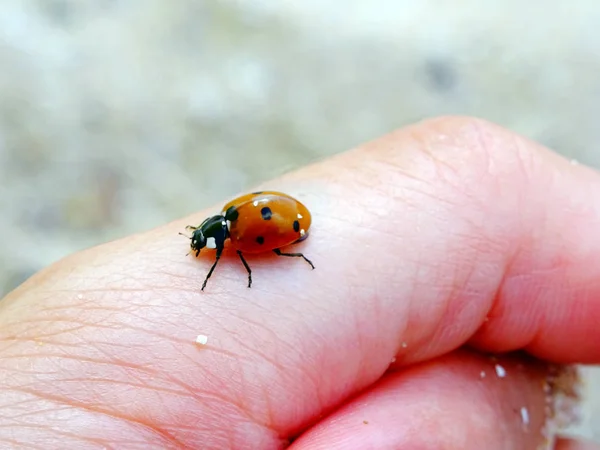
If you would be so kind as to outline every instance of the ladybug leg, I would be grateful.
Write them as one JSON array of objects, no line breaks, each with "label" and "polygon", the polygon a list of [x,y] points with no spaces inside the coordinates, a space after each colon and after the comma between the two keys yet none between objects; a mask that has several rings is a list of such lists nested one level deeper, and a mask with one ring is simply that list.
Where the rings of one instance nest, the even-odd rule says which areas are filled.
[{"label": "ladybug leg", "polygon": [[284,253],[279,249],[274,249],[273,252],[280,256],[295,257],[300,257],[304,259],[312,268],[312,269],[316,269],[315,268],[312,262],[301,253]]},{"label": "ladybug leg", "polygon": [[251,270],[249,266],[243,256],[241,251],[237,250],[237,252],[242,262],[248,273],[248,288],[250,288],[252,283]]},{"label": "ladybug leg", "polygon": [[206,286],[208,280],[211,276],[221,256],[222,250],[223,249],[217,249],[216,255],[216,259],[208,273],[203,283],[201,290],[203,291]]}]

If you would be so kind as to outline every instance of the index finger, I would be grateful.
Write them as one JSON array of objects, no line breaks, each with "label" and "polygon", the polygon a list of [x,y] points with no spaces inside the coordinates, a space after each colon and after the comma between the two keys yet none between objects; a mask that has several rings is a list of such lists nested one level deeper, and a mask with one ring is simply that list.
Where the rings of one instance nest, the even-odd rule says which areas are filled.
[{"label": "index finger", "polygon": [[[199,291],[213,254],[185,258],[188,244],[178,233],[189,223],[198,224],[209,212],[78,254],[34,277],[0,304],[0,362],[12,386],[26,386],[43,398],[76,400],[78,405],[94,404],[112,393],[102,410],[143,423],[150,420],[184,440],[204,439],[206,430],[222,429],[229,442],[242,442],[250,436],[289,435],[380,377],[393,359],[405,364],[441,355],[468,342],[490,352],[522,348],[550,361],[599,362],[600,264],[598,175],[593,170],[573,166],[554,154],[507,131],[478,120],[450,118],[415,125],[266,185],[293,194],[311,209],[313,220],[310,238],[295,246],[315,263],[314,271],[295,261],[280,261],[276,255],[248,258],[255,279],[251,290],[246,288],[246,274],[235,254],[225,255],[205,291]],[[69,374],[54,369],[48,377],[23,381],[22,358],[39,358],[41,352],[47,356],[41,366],[64,358]],[[208,335],[208,344],[200,353],[192,341],[197,334]],[[81,389],[73,382],[91,373],[96,381]],[[131,389],[152,392],[131,405]],[[42,340],[44,347],[29,344]]]},{"label": "index finger", "polygon": [[600,221],[600,179],[596,171],[571,162],[534,143],[484,121],[457,118],[430,121],[394,133],[295,175],[294,181],[322,188],[310,198],[321,220],[312,235],[309,249],[325,267],[315,276],[319,281],[311,295],[338,303],[340,309],[351,309],[366,330],[376,323],[378,337],[387,336],[395,345],[396,358],[407,363],[430,358],[447,352],[467,342],[485,351],[500,352],[523,349],[534,355],[555,362],[600,362],[600,353]]}]

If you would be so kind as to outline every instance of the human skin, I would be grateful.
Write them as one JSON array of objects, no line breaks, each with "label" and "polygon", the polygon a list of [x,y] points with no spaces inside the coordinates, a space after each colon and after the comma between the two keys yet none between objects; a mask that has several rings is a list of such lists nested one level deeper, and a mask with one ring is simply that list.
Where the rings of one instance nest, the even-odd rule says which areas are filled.
[{"label": "human skin", "polygon": [[[302,260],[269,254],[246,257],[253,270],[253,288],[246,288],[246,272],[233,251],[228,248],[203,293],[199,290],[214,257],[214,250],[186,256],[190,243],[177,233],[219,211],[221,204],[173,223],[69,256],[32,277],[0,302],[0,448],[278,449],[290,441],[292,449],[532,449],[544,443],[546,363],[600,363],[600,177],[596,171],[566,160],[536,144],[487,122],[471,118],[447,117],[421,122],[258,187],[289,192],[310,208],[313,220],[309,238],[289,250],[304,252],[317,266],[313,271]],[[563,440],[556,444],[557,450],[598,448],[594,444]],[[521,352],[493,360],[488,353]],[[194,343],[198,334],[209,336],[205,346]]]}]

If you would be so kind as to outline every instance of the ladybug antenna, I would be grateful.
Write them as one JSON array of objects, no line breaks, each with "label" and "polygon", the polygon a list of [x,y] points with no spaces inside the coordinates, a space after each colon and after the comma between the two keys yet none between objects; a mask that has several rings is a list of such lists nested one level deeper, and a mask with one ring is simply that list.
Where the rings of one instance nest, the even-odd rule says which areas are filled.
[{"label": "ladybug antenna", "polygon": [[178,234],[183,236],[189,239],[191,239],[191,237],[184,234],[180,232]]}]

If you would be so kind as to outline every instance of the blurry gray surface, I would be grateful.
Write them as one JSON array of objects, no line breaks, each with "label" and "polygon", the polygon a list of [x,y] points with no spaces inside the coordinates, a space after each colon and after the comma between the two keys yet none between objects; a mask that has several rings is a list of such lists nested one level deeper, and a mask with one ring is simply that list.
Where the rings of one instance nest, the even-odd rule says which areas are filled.
[{"label": "blurry gray surface", "polygon": [[[0,3],[0,210],[0,296],[42,267],[81,248],[158,225],[204,207],[261,180],[329,154],[336,153],[408,123],[430,116],[452,113],[478,115],[513,129],[583,162],[600,167],[598,112],[600,89],[600,3],[594,0],[567,3],[556,0],[435,1],[431,0],[322,2],[313,0],[299,2],[263,1],[133,0],[5,0]],[[597,389],[580,432],[600,438],[600,397]]]}]

